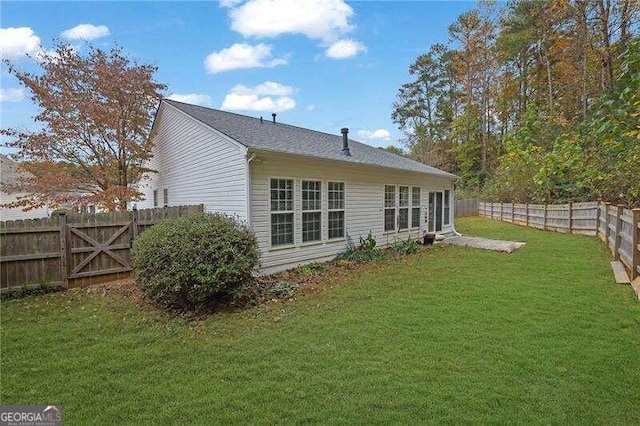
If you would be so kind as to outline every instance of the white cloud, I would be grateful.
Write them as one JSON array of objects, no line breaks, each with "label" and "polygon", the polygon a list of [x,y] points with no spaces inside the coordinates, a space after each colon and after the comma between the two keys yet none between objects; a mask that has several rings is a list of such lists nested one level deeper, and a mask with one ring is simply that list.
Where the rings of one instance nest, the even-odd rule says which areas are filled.
[{"label": "white cloud", "polygon": [[30,27],[22,27],[16,28],[10,27],[8,28],[0,28],[0,51],[3,58],[15,59],[27,55],[27,54],[34,55],[41,51],[40,39]]},{"label": "white cloud", "polygon": [[276,112],[286,111],[295,108],[296,104],[294,99],[290,97],[297,89],[291,86],[287,86],[276,82],[267,81],[254,87],[249,87],[242,85],[238,85],[234,86],[224,99],[221,108],[228,110]]},{"label": "white cloud", "polygon": [[325,53],[328,58],[335,59],[344,59],[352,57],[356,55],[361,52],[366,52],[367,50],[366,46],[362,43],[354,40],[348,39],[344,39],[338,41],[334,43],[327,49]]},{"label": "white cloud", "polygon": [[239,3],[243,2],[241,1],[243,0],[220,0],[220,6],[225,8],[229,8],[233,7]]},{"label": "white cloud", "polygon": [[24,90],[21,88],[10,88],[8,89],[0,88],[0,102],[18,102],[24,99],[25,95],[24,94]]},{"label": "white cloud", "polygon": [[92,40],[103,37],[108,36],[110,32],[107,26],[103,25],[81,24],[66,30],[61,33],[62,37],[72,40]]},{"label": "white cloud", "polygon": [[343,34],[349,32],[353,27],[349,21],[354,13],[352,8],[342,0],[303,1],[297,0],[249,0],[236,8],[232,8],[229,13],[232,29],[246,37],[276,37],[283,34],[301,34],[316,40],[321,40],[327,44],[333,42]]},{"label": "white cloud", "polygon": [[305,109],[310,112],[315,110],[316,108],[317,107],[313,104],[307,105]]},{"label": "white cloud", "polygon": [[207,106],[211,106],[211,98],[209,95],[192,93],[193,94],[183,94],[173,93],[166,98],[181,102],[198,105]]},{"label": "white cloud", "polygon": [[280,96],[288,96],[293,94],[296,90],[296,88],[292,86],[283,85],[279,83],[270,81],[267,81],[254,87],[249,87],[242,85],[237,85],[232,88],[231,93],[243,95],[255,94],[261,96],[267,95]]},{"label": "white cloud", "polygon": [[366,139],[388,140],[392,137],[389,131],[385,129],[377,129],[373,131],[363,130],[359,130],[357,135],[361,138]]},{"label": "white cloud", "polygon": [[272,46],[262,43],[255,45],[251,45],[244,43],[235,43],[231,47],[223,49],[218,52],[214,52],[208,55],[205,60],[205,67],[208,73],[212,74],[235,69],[273,67],[287,63],[286,58],[278,58],[272,59]]}]

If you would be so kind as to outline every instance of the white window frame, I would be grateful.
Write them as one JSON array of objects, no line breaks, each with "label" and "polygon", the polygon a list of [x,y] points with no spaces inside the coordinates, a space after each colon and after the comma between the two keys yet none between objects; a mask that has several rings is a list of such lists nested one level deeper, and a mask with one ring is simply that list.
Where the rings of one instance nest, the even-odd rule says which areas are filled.
[{"label": "white window frame", "polygon": [[449,189],[443,189],[443,219],[442,224],[443,228],[446,227],[451,226],[451,219],[452,191]]},{"label": "white window frame", "polygon": [[[441,232],[452,226],[452,219],[451,215],[452,211],[451,204],[452,206],[452,197],[453,191],[450,189],[427,190],[427,228],[430,232]],[[430,194],[434,193],[434,204],[437,200],[437,194],[440,193],[442,197],[441,205],[437,205],[434,207],[440,207],[439,211],[435,208],[435,216],[433,222],[433,230],[431,227]],[[449,193],[449,199],[448,214],[446,213],[445,204],[445,194],[447,190]],[[441,230],[436,231],[437,215],[439,212],[441,220]]]},{"label": "white window frame", "polygon": [[[325,183],[326,190],[327,220],[326,218],[327,227],[326,225],[327,233],[326,232],[327,241],[336,241],[345,240],[347,233],[347,217],[346,213],[347,207],[347,185],[345,181],[331,180],[327,180]],[[329,201],[329,184],[334,184],[332,183],[342,184],[342,189],[343,199],[342,208],[337,209],[333,208],[334,209],[330,208]],[[342,236],[330,238],[330,228],[329,223],[330,213],[335,212],[339,212],[343,212],[343,229]]]},{"label": "white window frame", "polygon": [[[398,208],[397,213],[397,228],[398,232],[403,232],[409,230],[411,226],[411,219],[410,215],[411,203],[411,187],[408,185],[398,185],[396,189],[397,191],[397,204]],[[401,205],[401,195],[400,197],[401,188],[406,188],[406,205]],[[401,227],[401,215],[403,210],[407,211],[406,212],[406,227]]]},{"label": "white window frame", "polygon": [[[422,199],[422,188],[419,186],[411,186],[411,196],[410,219],[410,229],[414,230],[419,229],[421,225],[422,211],[421,207]],[[413,212],[417,209],[418,211],[418,220],[417,224],[413,224]],[[418,196],[417,205],[414,195],[414,189],[417,189],[419,197]]]},{"label": "white window frame", "polygon": [[[301,244],[307,245],[321,243],[323,240],[323,221],[324,215],[322,211],[323,203],[323,196],[325,184],[323,180],[319,179],[301,179],[300,188],[300,208],[301,212],[300,219],[300,234]],[[304,241],[304,233],[305,213],[320,213],[320,230],[319,239]],[[311,209],[304,209],[304,198],[303,194],[305,190],[303,185],[306,182],[320,183],[319,198],[319,208]],[[295,226],[294,228],[294,235],[295,233]]]},{"label": "white window frame", "polygon": [[[398,218],[397,205],[397,200],[398,196],[397,185],[393,184],[383,184],[383,213],[382,217],[383,225],[383,234],[397,233],[398,226],[397,222]],[[386,216],[387,210],[394,210],[394,218],[393,220],[394,228],[390,230],[386,230]],[[386,192],[387,187],[392,187],[394,191],[393,204],[392,206],[387,206],[387,196],[386,198],[387,190]]]},{"label": "white window frame", "polygon": [[[292,177],[273,176],[267,179],[267,185],[269,197],[268,198],[269,236],[269,245],[270,249],[279,249],[295,247],[296,239],[296,179]],[[272,180],[292,180],[292,197],[291,210],[272,210],[271,184]],[[273,245],[272,222],[272,214],[292,214],[292,243]]]}]

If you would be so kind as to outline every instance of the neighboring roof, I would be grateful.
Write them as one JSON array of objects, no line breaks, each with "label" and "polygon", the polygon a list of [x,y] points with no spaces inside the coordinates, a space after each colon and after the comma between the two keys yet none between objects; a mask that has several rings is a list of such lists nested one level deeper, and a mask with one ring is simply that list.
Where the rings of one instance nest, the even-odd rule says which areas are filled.
[{"label": "neighboring roof", "polygon": [[257,118],[241,115],[165,99],[163,101],[189,115],[199,121],[223,133],[243,145],[249,148],[293,154],[398,169],[431,174],[454,179],[455,175],[410,159],[361,143],[349,138],[349,147],[351,156],[342,155],[342,134],[334,135],[277,122],[274,126],[271,119],[261,120]]},{"label": "neighboring roof", "polygon": [[30,173],[20,169],[18,164],[5,155],[0,154],[0,185],[11,184],[24,178],[30,176]]}]

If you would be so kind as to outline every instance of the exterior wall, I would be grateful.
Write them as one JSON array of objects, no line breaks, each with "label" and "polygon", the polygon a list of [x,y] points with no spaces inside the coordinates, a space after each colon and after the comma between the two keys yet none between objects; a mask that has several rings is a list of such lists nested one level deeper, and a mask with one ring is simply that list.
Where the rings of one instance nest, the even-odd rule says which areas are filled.
[{"label": "exterior wall", "polygon": [[[5,208],[0,208],[0,221],[14,220],[48,218],[49,214],[49,211],[47,207],[35,209],[25,212],[20,208],[13,208],[9,209]],[[3,192],[0,192],[0,204],[8,203],[16,200],[21,194],[7,194]]]},{"label": "exterior wall", "polygon": [[247,162],[245,158],[246,148],[234,142],[171,106],[163,103],[155,124],[154,156],[147,167],[158,172],[150,174],[139,188],[145,195],[145,201],[138,203],[138,208],[154,208],[153,192],[157,189],[158,207],[164,206],[163,191],[168,189],[168,206],[204,204],[206,211],[235,215],[242,221],[247,221]]},{"label": "exterior wall", "polygon": [[[450,206],[450,224],[443,228],[442,234],[453,233],[453,181],[449,179],[418,173],[367,166],[341,163],[341,162],[262,152],[257,154],[257,158],[251,163],[251,225],[256,234],[261,252],[261,272],[271,273],[315,261],[329,260],[346,247],[346,239],[328,241],[327,222],[327,181],[345,182],[345,223],[346,233],[357,243],[360,237],[366,237],[370,230],[380,246],[386,246],[399,239],[406,239],[410,236],[417,238],[427,230],[427,214],[428,192],[434,190],[451,190]],[[421,187],[421,228],[398,232],[384,232],[384,184],[416,186]],[[270,178],[294,178],[294,246],[286,248],[278,247],[272,248],[270,238]],[[301,180],[322,180],[322,242],[302,243],[301,228]]]},{"label": "exterior wall", "polygon": [[[0,221],[28,219],[36,219],[49,217],[49,209],[46,207],[26,211],[25,213],[21,208],[0,208]],[[26,176],[28,176],[27,172],[21,171],[16,163],[3,154],[0,154],[0,179],[2,184],[6,184],[18,182]],[[16,193],[10,194],[0,191],[0,204],[4,204],[16,201],[20,196],[27,195],[23,193]]]}]

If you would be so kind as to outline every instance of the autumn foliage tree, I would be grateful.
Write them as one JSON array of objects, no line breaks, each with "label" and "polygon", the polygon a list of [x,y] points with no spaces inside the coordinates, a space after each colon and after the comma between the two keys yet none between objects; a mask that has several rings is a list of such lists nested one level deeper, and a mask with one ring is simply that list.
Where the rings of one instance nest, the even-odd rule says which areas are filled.
[{"label": "autumn foliage tree", "polygon": [[600,196],[613,203],[640,206],[640,143],[640,115],[637,111],[640,75],[637,70],[640,38],[640,0],[513,0],[502,2],[479,0],[476,7],[460,15],[449,27],[450,43],[433,45],[409,67],[410,82],[400,86],[391,118],[406,133],[408,157],[448,170],[461,177],[457,188],[490,201],[546,203],[592,200]]},{"label": "autumn foliage tree", "polygon": [[125,210],[128,202],[139,201],[143,197],[136,187],[146,171],[143,164],[151,157],[150,133],[155,110],[165,86],[154,80],[156,66],[137,63],[124,56],[120,48],[104,51],[89,45],[86,54],[59,43],[53,51],[35,59],[43,72],[37,74],[20,70],[13,62],[5,61],[9,71],[31,92],[31,98],[39,110],[33,120],[41,126],[36,130],[2,129],[1,133],[10,139],[6,146],[17,149],[13,157],[20,162],[20,167],[28,172],[21,181],[8,183],[1,188],[8,193],[24,193],[17,200],[3,207],[20,207],[26,210],[47,205],[53,207],[64,205],[76,207],[90,203],[106,210]]}]

